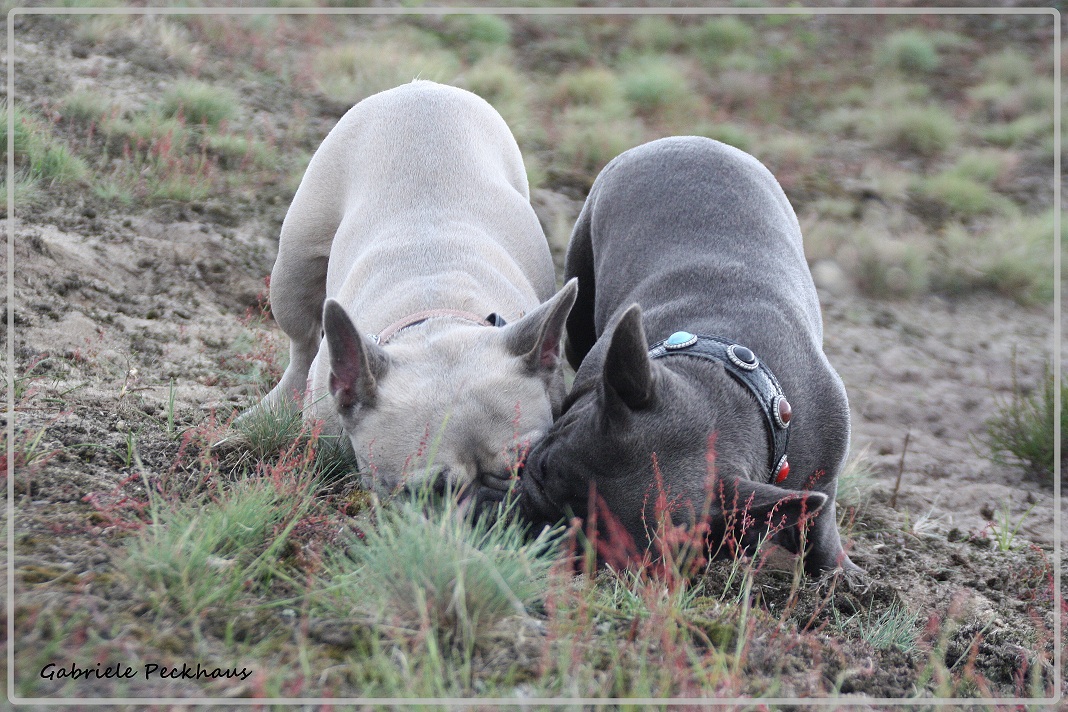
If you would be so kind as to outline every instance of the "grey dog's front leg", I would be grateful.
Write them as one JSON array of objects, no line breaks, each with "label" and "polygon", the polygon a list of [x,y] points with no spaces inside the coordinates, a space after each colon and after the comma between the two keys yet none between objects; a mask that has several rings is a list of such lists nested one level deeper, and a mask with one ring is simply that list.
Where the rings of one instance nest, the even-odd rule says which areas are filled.
[{"label": "grey dog's front leg", "polygon": [[852,562],[843,547],[837,525],[836,503],[832,500],[821,509],[808,532],[808,549],[805,553],[805,568],[809,573],[814,574],[840,568],[848,572],[861,570],[858,566]]}]

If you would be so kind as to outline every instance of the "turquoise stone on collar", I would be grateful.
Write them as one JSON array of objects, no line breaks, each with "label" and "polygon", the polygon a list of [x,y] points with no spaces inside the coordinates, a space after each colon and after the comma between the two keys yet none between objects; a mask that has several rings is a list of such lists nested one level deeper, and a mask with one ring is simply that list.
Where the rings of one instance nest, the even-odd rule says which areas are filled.
[{"label": "turquoise stone on collar", "polygon": [[689,347],[697,342],[697,336],[685,331],[678,331],[669,336],[663,343],[664,348],[668,350],[677,350]]}]

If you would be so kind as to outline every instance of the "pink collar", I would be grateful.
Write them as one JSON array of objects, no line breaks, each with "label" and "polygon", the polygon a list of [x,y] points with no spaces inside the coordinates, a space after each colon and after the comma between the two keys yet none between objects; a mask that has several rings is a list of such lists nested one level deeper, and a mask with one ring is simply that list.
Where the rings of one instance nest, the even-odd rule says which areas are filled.
[{"label": "pink collar", "polygon": [[492,322],[473,313],[460,310],[448,309],[433,309],[415,313],[393,322],[376,335],[368,335],[376,344],[384,344],[398,332],[408,327],[413,326],[433,318],[447,317],[458,318],[483,326],[494,326]]}]

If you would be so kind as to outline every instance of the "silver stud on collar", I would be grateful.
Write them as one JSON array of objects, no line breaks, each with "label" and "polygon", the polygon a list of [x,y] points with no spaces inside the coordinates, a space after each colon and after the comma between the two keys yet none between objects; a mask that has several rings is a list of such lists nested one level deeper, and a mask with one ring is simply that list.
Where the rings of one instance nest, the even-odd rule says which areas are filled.
[{"label": "silver stud on collar", "polygon": [[759,364],[758,360],[751,350],[738,344],[731,344],[727,349],[728,358],[737,366],[747,371],[751,371],[757,368]]}]

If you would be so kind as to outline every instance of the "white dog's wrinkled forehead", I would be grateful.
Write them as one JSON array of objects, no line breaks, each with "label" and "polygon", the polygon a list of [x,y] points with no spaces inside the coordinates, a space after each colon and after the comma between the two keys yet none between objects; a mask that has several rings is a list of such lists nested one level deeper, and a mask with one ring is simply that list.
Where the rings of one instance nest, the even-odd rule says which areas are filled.
[{"label": "white dog's wrinkled forehead", "polygon": [[435,473],[446,472],[455,484],[467,484],[484,471],[502,471],[514,465],[516,453],[542,435],[552,423],[552,410],[545,379],[529,372],[519,358],[505,350],[486,328],[486,334],[435,337],[431,347],[420,339],[389,348],[390,368],[379,382],[375,406],[363,409],[348,432],[357,455],[374,474],[380,487],[392,488],[403,481],[409,485]]}]

